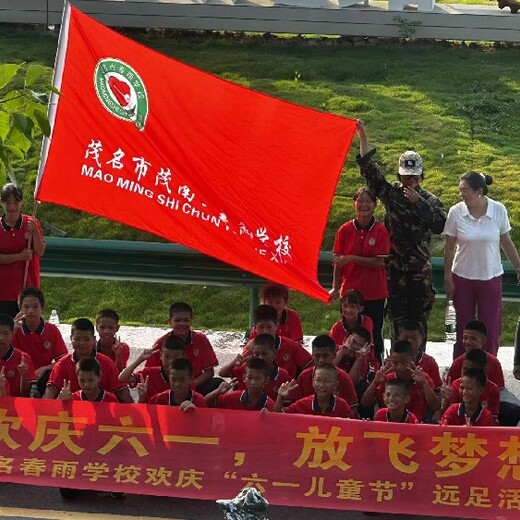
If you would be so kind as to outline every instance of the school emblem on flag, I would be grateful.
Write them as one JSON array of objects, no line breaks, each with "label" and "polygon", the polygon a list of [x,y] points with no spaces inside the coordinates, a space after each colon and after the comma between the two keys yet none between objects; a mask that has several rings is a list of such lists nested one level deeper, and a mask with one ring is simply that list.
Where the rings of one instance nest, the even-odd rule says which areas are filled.
[{"label": "school emblem on flag", "polygon": [[97,64],[94,74],[94,82],[97,95],[105,109],[117,118],[135,123],[139,130],[143,131],[148,113],[148,99],[145,85],[137,72],[128,64],[118,59],[110,58],[103,58]]}]

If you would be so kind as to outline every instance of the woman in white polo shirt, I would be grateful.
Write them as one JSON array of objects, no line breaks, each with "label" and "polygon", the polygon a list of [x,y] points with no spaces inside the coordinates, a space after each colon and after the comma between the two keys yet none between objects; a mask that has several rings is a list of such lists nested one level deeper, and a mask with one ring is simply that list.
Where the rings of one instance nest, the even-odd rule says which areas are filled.
[{"label": "woman in white polo shirt", "polygon": [[507,211],[504,205],[487,197],[488,187],[493,181],[492,177],[475,172],[469,172],[460,177],[459,190],[462,201],[451,207],[448,214],[445,230],[444,285],[447,297],[453,299],[457,318],[457,338],[454,348],[454,358],[464,353],[462,342],[462,332],[466,323],[477,318],[485,323],[487,330],[487,342],[484,348],[494,355],[497,354],[501,332],[502,314],[502,277],[503,271],[500,252],[501,247],[514,267],[520,282],[520,259],[510,236],[510,226]]}]

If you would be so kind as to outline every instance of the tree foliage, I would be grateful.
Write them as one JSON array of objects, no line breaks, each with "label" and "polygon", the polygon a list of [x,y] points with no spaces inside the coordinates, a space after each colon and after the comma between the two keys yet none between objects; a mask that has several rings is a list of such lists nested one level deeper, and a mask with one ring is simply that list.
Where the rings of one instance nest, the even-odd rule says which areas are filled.
[{"label": "tree foliage", "polygon": [[42,134],[48,137],[50,133],[50,126],[46,111],[50,92],[59,92],[48,82],[49,74],[49,69],[41,65],[32,63],[33,64],[0,64],[0,186],[5,183],[7,176],[13,181],[15,180],[12,165],[17,160],[23,160],[35,142],[36,137]]}]

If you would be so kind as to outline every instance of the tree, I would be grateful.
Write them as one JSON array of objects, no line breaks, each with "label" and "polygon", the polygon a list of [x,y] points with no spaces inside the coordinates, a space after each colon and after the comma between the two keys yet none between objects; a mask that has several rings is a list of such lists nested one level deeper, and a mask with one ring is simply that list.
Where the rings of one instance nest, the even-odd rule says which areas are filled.
[{"label": "tree", "polygon": [[0,186],[6,182],[7,175],[14,183],[15,179],[12,164],[17,160],[24,160],[40,133],[48,137],[50,136],[50,126],[46,111],[50,92],[60,93],[48,82],[50,72],[48,68],[38,64],[1,64],[0,69]]}]

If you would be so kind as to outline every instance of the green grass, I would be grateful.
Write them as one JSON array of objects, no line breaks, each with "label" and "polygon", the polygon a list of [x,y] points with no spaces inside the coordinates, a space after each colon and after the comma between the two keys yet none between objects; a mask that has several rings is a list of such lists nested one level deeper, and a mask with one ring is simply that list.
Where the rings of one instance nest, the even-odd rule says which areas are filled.
[{"label": "green grass", "polygon": [[[520,87],[519,48],[497,49],[490,45],[476,49],[461,46],[415,44],[351,47],[338,39],[314,40],[312,45],[289,39],[268,42],[261,36],[242,39],[204,34],[149,33],[133,31],[131,36],[166,54],[235,82],[280,98],[321,110],[364,119],[371,142],[377,146],[381,163],[387,167],[389,179],[394,177],[398,158],[404,149],[416,149],[423,157],[426,168],[424,186],[438,195],[447,208],[458,200],[458,177],[471,168],[496,177],[489,195],[507,204],[513,227],[513,240],[520,245],[520,197],[518,188],[520,172],[520,116],[519,103]],[[196,309],[198,326],[227,329],[242,328],[247,325],[247,290],[151,284],[44,279],[50,307],[60,307],[62,319],[94,314],[97,308],[110,304],[120,309],[125,322],[163,324],[168,303],[179,298],[190,301]],[[72,237],[117,238],[131,240],[158,240],[142,232],[61,207],[44,204],[39,208],[38,217],[65,230]],[[52,67],[57,36],[36,29],[0,26],[0,46],[3,60],[38,61]],[[331,249],[336,229],[353,215],[351,196],[362,183],[354,160],[358,145],[354,143],[337,188],[322,246],[324,250]],[[337,310],[295,294],[291,305],[301,312],[307,333],[326,332],[337,316]],[[36,150],[33,157],[17,170],[27,194],[32,193],[38,160]],[[518,304],[505,304],[504,343],[511,343],[518,312]],[[442,338],[442,304],[438,301],[431,322],[432,339]],[[442,239],[436,237],[433,247],[433,255],[442,256]]]}]

